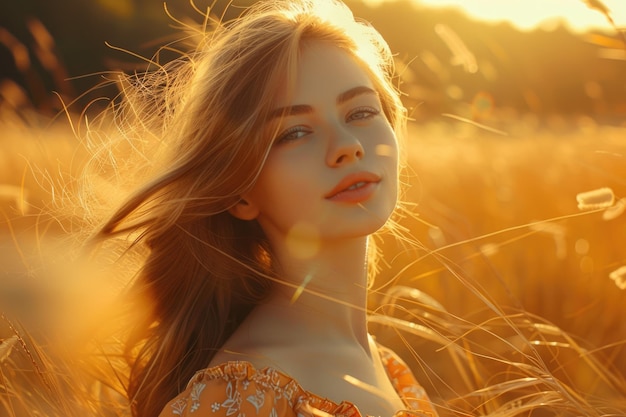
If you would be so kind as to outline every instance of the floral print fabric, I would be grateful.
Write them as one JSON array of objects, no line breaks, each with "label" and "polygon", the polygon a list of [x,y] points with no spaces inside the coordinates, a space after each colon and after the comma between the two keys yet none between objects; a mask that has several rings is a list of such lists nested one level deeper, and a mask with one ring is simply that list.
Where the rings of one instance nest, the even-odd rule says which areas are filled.
[{"label": "floral print fabric", "polygon": [[[362,417],[356,406],[346,401],[338,404],[305,391],[297,382],[288,376],[272,368],[257,370],[249,362],[237,361],[202,370],[196,373],[185,390],[165,407],[160,417],[289,417],[328,417],[332,416],[351,417]],[[407,410],[399,410],[394,417],[437,417],[436,413],[424,390],[419,384],[406,364],[389,349],[379,347],[383,364],[394,387],[407,407]]]}]

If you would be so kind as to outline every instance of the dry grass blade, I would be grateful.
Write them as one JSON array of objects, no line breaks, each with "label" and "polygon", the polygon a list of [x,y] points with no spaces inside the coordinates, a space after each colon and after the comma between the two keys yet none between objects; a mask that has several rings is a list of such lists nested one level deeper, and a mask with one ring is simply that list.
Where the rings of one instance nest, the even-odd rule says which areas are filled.
[{"label": "dry grass blade", "polygon": [[7,359],[16,343],[18,341],[18,337],[14,334],[13,336],[7,339],[3,340],[0,344],[0,363],[4,362]]},{"label": "dry grass blade", "polygon": [[610,10],[602,1],[598,0],[581,0],[590,8],[596,10],[604,14],[609,19],[610,19],[612,23],[612,19],[610,15]]},{"label": "dry grass blade", "polygon": [[582,0],[588,7],[599,12],[603,14],[611,25],[621,36],[626,48],[626,36],[617,26],[611,14],[611,10],[600,0]]},{"label": "dry grass blade", "polygon": [[372,315],[368,317],[368,323],[376,323],[396,328],[445,346],[449,346],[456,349],[460,349],[457,345],[451,344],[449,340],[435,332],[431,329],[416,323],[384,315]]},{"label": "dry grass blade", "polygon": [[581,193],[579,193],[576,197],[578,204],[578,208],[581,210],[590,210],[608,208],[614,205],[615,201],[615,196],[612,190],[607,187],[601,188]]},{"label": "dry grass blade", "polygon": [[0,343],[0,416],[15,417],[25,417],[45,415],[51,417],[115,417],[128,416],[125,400],[91,373],[85,359],[93,360],[78,353],[45,348],[50,346],[38,341],[19,325],[11,323],[4,314],[0,313],[0,324],[4,324],[9,331],[14,334]]}]

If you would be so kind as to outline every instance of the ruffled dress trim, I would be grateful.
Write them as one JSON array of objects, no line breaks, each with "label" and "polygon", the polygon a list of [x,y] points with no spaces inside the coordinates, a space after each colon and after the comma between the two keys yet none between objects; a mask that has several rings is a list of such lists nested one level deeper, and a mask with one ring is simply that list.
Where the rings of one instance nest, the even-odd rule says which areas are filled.
[{"label": "ruffled dress trim", "polygon": [[[263,389],[272,391],[278,399],[285,399],[290,407],[298,417],[327,417],[331,416],[344,417],[362,417],[357,407],[348,401],[344,401],[338,404],[329,399],[323,398],[305,390],[292,378],[273,368],[269,367],[258,370],[250,363],[245,361],[232,361],[213,367],[198,371],[190,381],[186,389],[193,392],[194,387],[201,386],[212,380],[222,380],[227,383],[234,382],[244,383],[248,381]],[[429,406],[430,410],[401,410],[395,413],[394,417],[433,417],[437,415]],[[390,375],[395,388],[405,403],[409,405],[403,395],[402,387],[395,386],[398,381]],[[423,391],[418,384],[418,389]]]},{"label": "ruffled dress trim", "polygon": [[258,370],[250,363],[245,361],[232,361],[218,366],[199,371],[190,381],[188,388],[194,384],[201,383],[217,379],[221,379],[227,382],[236,381],[249,381],[264,389],[272,391],[279,397],[283,397],[297,414],[309,415],[312,411],[323,416],[325,412],[333,416],[350,417],[356,417],[361,415],[355,405],[345,401],[339,404],[306,391],[296,381],[285,374],[270,367]]}]

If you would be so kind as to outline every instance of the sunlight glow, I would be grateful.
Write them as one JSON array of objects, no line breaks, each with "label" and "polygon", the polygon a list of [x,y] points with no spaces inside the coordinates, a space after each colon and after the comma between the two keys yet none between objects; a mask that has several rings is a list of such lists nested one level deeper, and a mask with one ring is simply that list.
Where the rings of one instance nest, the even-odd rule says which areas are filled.
[{"label": "sunlight glow", "polygon": [[[613,29],[607,19],[602,13],[587,6],[583,0],[410,0],[418,6],[434,7],[439,8],[450,7],[462,10],[473,18],[491,22],[509,22],[521,29],[527,30],[539,27],[550,27],[559,22],[565,22],[572,30],[581,31],[592,29],[600,29],[609,30]],[[626,0],[601,0],[611,12],[612,17],[618,27],[626,27]],[[385,3],[399,0],[362,0],[367,4],[373,6],[379,6]]]}]

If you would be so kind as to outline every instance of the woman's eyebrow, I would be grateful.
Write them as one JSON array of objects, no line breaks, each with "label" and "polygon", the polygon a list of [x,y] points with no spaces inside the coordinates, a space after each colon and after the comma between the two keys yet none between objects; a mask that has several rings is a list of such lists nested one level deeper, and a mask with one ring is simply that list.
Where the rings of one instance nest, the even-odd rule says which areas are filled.
[{"label": "woman's eyebrow", "polygon": [[313,108],[309,105],[295,105],[291,106],[281,107],[274,110],[270,113],[270,120],[279,117],[285,117],[299,115],[313,112]]},{"label": "woman's eyebrow", "polygon": [[357,96],[365,94],[372,94],[377,96],[379,94],[375,90],[369,87],[365,86],[357,86],[346,91],[342,93],[338,96],[336,100],[337,104],[342,104],[347,101]]},{"label": "woman's eyebrow", "polygon": [[[270,120],[277,117],[285,117],[311,113],[313,110],[312,106],[303,104],[301,105],[287,106],[278,108],[272,111],[269,118]],[[344,103],[357,96],[365,94],[370,94],[378,96],[378,93],[372,88],[365,86],[358,86],[343,92],[337,96],[336,103],[339,105]]]}]

